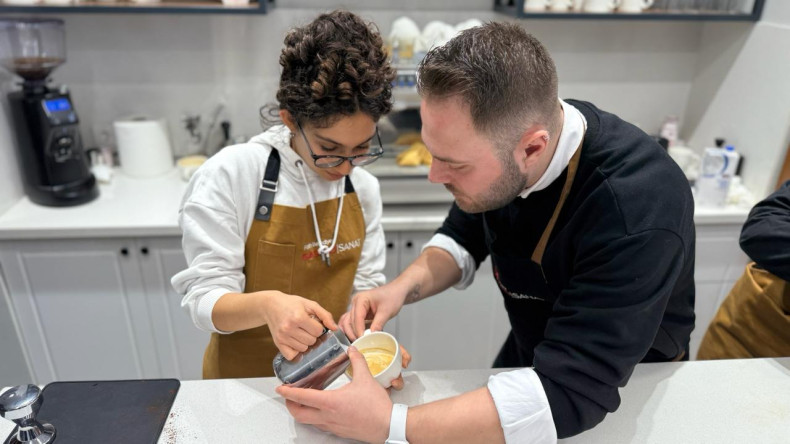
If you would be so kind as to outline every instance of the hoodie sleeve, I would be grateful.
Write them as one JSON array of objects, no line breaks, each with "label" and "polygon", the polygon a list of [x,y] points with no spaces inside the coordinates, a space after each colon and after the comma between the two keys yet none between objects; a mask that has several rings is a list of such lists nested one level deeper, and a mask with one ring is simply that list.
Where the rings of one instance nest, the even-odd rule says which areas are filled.
[{"label": "hoodie sleeve", "polygon": [[790,281],[790,181],[788,181],[780,189],[757,204],[751,211],[741,233],[740,246],[746,254],[762,268],[786,281]]},{"label": "hoodie sleeve", "polygon": [[383,273],[386,260],[384,231],[381,223],[383,208],[380,192],[380,186],[378,181],[371,173],[358,174],[359,179],[355,179],[355,187],[359,196],[365,222],[366,232],[362,248],[361,255],[354,281],[353,288],[354,293],[378,287],[384,284],[386,279]]},{"label": "hoodie sleeve", "polygon": [[198,170],[188,186],[179,216],[179,224],[183,233],[182,244],[188,267],[171,278],[171,283],[176,292],[183,295],[182,306],[187,309],[195,325],[202,330],[209,332],[228,333],[217,330],[212,321],[213,308],[219,298],[228,293],[243,292],[245,280],[243,272],[245,233],[237,215],[231,175],[218,165],[217,155]]}]

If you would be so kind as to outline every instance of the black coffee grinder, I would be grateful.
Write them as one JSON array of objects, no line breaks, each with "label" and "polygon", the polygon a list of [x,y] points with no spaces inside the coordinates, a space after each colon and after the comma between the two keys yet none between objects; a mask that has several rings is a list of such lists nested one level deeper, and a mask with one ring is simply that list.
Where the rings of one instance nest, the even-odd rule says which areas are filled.
[{"label": "black coffee grinder", "polygon": [[11,92],[8,96],[26,193],[33,202],[49,206],[72,206],[91,201],[99,195],[96,180],[90,171],[79,131],[78,118],[69,94],[64,87],[54,89],[47,86],[49,73],[65,61],[65,41],[63,20],[54,19],[1,19],[0,24],[0,65],[23,78],[22,89]]}]

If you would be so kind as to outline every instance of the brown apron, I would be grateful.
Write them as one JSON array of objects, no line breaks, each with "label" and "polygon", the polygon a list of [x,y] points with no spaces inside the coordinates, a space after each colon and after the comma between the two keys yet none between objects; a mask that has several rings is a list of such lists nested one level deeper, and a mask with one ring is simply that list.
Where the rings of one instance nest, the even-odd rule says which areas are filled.
[{"label": "brown apron", "polygon": [[[331,266],[327,266],[319,255],[310,206],[303,208],[272,205],[266,221],[255,218],[245,243],[245,293],[267,290],[278,290],[287,294],[296,295],[315,301],[331,313],[336,321],[346,311],[365,237],[365,223],[359,200],[350,181],[346,178],[346,188],[336,245],[330,253]],[[261,377],[274,376],[272,362],[278,351],[274,343],[268,327],[264,326],[228,334],[212,334],[203,359],[203,379]],[[331,243],[339,200],[333,199],[314,204],[322,239]]]},{"label": "brown apron", "polygon": [[790,284],[753,263],[749,263],[742,277],[736,283],[722,304],[706,332],[699,350],[697,359],[722,359],[790,356]]},{"label": "brown apron", "polygon": [[567,167],[567,173],[563,187],[554,211],[534,249],[530,259],[514,257],[508,254],[503,254],[495,244],[491,244],[489,252],[492,263],[495,279],[503,295],[504,304],[511,324],[511,331],[492,365],[496,368],[533,366],[535,346],[543,340],[546,323],[550,316],[553,303],[556,297],[550,288],[543,269],[542,262],[545,251],[560,214],[571,191],[580,162],[583,141],[581,141]]}]

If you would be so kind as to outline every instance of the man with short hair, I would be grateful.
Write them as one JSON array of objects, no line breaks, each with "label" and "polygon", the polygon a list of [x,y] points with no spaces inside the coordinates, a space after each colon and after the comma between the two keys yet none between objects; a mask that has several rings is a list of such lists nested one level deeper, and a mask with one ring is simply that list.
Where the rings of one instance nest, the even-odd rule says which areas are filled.
[{"label": "man with short hair", "polygon": [[[382,287],[355,295],[350,309],[339,322],[351,339],[363,334],[365,319],[372,319],[371,330],[378,330],[403,307],[454,286],[468,287],[479,264],[490,256],[512,329],[493,366],[498,367],[527,367],[491,376],[486,387],[448,399],[408,408],[395,404],[364,375],[339,391],[321,392],[278,387],[295,419],[347,437],[371,441],[404,442],[551,442],[589,430],[620,405],[618,388],[625,385],[637,363],[687,359],[689,338],[694,322],[694,247],[693,199],[685,176],[658,144],[637,128],[587,102],[558,100],[557,75],[551,56],[537,40],[515,24],[491,23],[465,31],[445,45],[429,51],[419,68],[423,140],[434,158],[428,180],[444,184],[456,200],[446,220],[419,256],[397,279]],[[362,412],[369,418],[364,427],[353,427]],[[351,350],[352,363],[358,366],[362,356]]]}]

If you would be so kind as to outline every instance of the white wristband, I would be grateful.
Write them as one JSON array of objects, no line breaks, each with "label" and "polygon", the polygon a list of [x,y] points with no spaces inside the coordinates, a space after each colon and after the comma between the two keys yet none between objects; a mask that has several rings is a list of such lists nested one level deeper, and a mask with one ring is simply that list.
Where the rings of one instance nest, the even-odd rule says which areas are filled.
[{"label": "white wristband", "polygon": [[389,435],[384,444],[408,444],[406,437],[406,425],[408,406],[403,404],[393,404],[389,430]]}]

